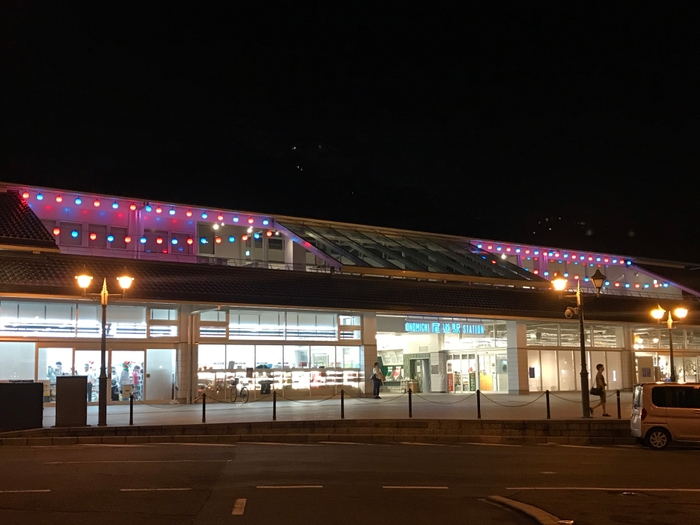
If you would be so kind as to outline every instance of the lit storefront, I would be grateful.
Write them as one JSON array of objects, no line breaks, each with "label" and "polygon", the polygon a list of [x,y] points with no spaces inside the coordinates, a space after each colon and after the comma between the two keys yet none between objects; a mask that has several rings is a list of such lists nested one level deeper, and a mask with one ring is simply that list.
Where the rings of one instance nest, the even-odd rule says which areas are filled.
[{"label": "lit storefront", "polygon": [[[359,395],[364,379],[364,356],[361,344],[361,316],[323,312],[276,310],[227,309],[201,312],[200,319],[197,371],[198,395],[206,393],[216,399],[230,397],[230,392],[237,380],[252,392],[266,391],[265,385],[287,397],[305,397],[337,394],[341,388],[351,395]],[[216,343],[222,339],[226,344]]]},{"label": "lit storefront", "polygon": [[496,320],[450,317],[387,316],[378,315],[377,320],[377,354],[388,371],[386,384],[389,389],[400,391],[406,390],[408,382],[414,382],[419,392],[473,392],[478,389],[489,392],[508,392],[508,372],[506,322]]},{"label": "lit storefront", "polygon": [[[670,344],[669,331],[666,327],[657,326],[636,326],[632,331],[636,382],[661,381],[669,381],[671,376],[670,357]],[[692,328],[673,328],[674,363],[678,380],[688,382],[700,382],[698,371],[700,364],[700,330]]]},{"label": "lit storefront", "polygon": [[[529,391],[534,392],[549,390],[554,391],[569,391],[580,390],[581,355],[580,350],[580,335],[578,323],[526,322]],[[623,364],[629,358],[629,352],[624,351],[624,327],[620,325],[609,325],[586,323],[585,330],[586,365],[589,373],[589,382],[598,364],[603,364],[609,390],[623,389]]]},{"label": "lit storefront", "polygon": [[[0,381],[36,381],[44,383],[44,402],[51,403],[55,401],[56,377],[64,375],[84,375],[88,377],[87,402],[97,402],[99,393],[98,379],[100,371],[100,325],[98,305],[61,301],[1,300],[0,305]],[[125,401],[122,395],[123,385],[130,385],[136,400],[161,402],[179,398],[178,385],[177,349],[179,341],[178,308],[138,306],[108,306],[107,353],[108,401],[113,402]]]}]

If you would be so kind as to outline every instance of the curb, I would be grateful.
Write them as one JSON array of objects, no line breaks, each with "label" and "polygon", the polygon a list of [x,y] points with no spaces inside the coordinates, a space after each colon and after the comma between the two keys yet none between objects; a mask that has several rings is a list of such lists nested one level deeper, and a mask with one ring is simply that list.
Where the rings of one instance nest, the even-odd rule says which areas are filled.
[{"label": "curb", "polygon": [[507,498],[500,496],[490,496],[485,499],[491,502],[508,507],[535,520],[541,525],[573,525],[573,520],[563,520],[537,507]]}]

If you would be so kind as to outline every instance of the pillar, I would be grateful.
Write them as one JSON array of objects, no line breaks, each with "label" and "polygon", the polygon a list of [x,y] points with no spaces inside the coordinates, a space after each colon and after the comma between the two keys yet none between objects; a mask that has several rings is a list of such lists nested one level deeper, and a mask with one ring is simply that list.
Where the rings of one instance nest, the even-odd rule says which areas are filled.
[{"label": "pillar", "polygon": [[376,334],[377,330],[376,313],[364,313],[362,319],[362,341],[363,347],[362,352],[363,358],[361,366],[364,368],[364,382],[360,381],[360,389],[365,396],[370,396],[373,389],[371,377],[374,363],[377,362],[377,345]]},{"label": "pillar", "polygon": [[526,323],[518,321],[506,321],[507,345],[508,379],[508,390],[509,394],[525,394],[529,392],[528,368],[528,363],[526,331]]},{"label": "pillar", "polygon": [[285,263],[287,268],[301,271],[305,271],[306,263],[306,251],[302,246],[295,242],[291,238],[287,238],[285,242]]}]

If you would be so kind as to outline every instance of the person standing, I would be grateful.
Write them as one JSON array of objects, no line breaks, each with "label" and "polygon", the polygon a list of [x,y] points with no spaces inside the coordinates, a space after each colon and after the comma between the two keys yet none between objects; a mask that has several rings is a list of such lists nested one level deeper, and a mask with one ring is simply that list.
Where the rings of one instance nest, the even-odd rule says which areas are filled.
[{"label": "person standing", "polygon": [[96,379],[95,375],[90,368],[90,364],[86,363],[84,366],[85,374],[87,377],[87,401],[92,403],[92,396],[95,380]]},{"label": "person standing", "polygon": [[375,362],[374,364],[372,376],[371,378],[373,382],[373,395],[374,399],[381,399],[379,395],[380,388],[384,380],[384,376],[378,362]]},{"label": "person standing", "polygon": [[606,390],[607,384],[603,375],[604,369],[604,365],[599,363],[596,367],[598,371],[595,378],[596,388],[598,388],[600,400],[596,405],[590,407],[591,416],[594,416],[594,408],[602,407],[604,417],[610,417],[610,414],[607,413],[606,406]]}]

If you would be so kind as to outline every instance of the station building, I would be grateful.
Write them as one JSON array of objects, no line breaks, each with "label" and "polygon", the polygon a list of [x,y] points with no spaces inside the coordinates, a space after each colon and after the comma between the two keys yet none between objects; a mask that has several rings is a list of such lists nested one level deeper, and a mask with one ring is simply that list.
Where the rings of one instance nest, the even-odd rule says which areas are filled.
[{"label": "station building", "polygon": [[[131,384],[136,398],[149,403],[192,402],[205,392],[213,399],[229,399],[235,378],[258,397],[270,387],[293,399],[326,396],[341,391],[361,397],[371,391],[370,372],[376,360],[386,369],[388,391],[467,393],[476,391],[510,393],[580,390],[581,344],[578,319],[563,316],[577,284],[583,292],[587,370],[604,363],[610,389],[630,389],[635,383],[669,378],[671,335],[678,379],[697,382],[700,363],[700,279],[691,264],[612,254],[350,224],[6,183],[0,184],[0,381],[43,381],[45,403],[54,403],[57,375],[99,375],[102,327],[101,306],[94,299],[105,281],[110,293],[105,326],[109,403],[123,403],[122,384]],[[659,305],[669,311],[681,306],[690,312],[670,333],[666,323],[659,324],[649,313]],[[549,282],[555,275],[569,278],[569,293],[556,293]],[[598,297],[589,278],[597,269],[606,275],[605,286]],[[123,295],[116,278],[127,273],[135,281]],[[77,286],[76,276],[86,274],[94,278],[86,293]],[[89,401],[98,402],[97,384],[95,379]]]}]

